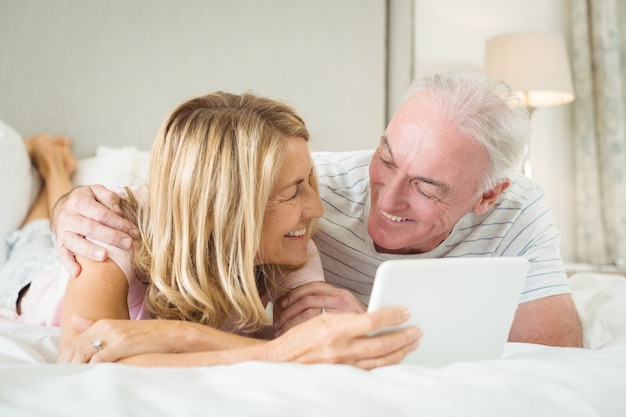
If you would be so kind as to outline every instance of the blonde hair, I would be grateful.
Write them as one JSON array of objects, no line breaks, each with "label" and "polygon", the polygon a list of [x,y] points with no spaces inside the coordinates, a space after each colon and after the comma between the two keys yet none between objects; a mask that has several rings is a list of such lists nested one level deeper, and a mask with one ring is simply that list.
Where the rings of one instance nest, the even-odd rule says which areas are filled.
[{"label": "blonde hair", "polygon": [[[165,121],[153,145],[147,197],[142,204],[130,203],[138,207],[136,220],[142,237],[135,248],[134,261],[137,275],[149,284],[147,304],[149,312],[156,318],[188,320],[220,328],[228,321],[237,330],[254,330],[269,322],[261,297],[263,291],[277,289],[276,278],[294,266],[257,265],[264,214],[284,158],[287,139],[296,137],[309,141],[309,134],[303,121],[290,107],[278,102],[251,94],[235,95],[223,92],[216,93],[192,99],[178,106]],[[316,177],[312,175],[309,181],[317,192]],[[308,231],[308,239],[313,235],[313,222]]]}]

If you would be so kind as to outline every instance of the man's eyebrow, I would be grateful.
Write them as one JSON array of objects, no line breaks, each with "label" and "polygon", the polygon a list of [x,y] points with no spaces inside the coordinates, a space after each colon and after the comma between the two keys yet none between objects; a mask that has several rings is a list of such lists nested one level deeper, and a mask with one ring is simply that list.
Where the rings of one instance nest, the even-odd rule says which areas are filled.
[{"label": "man's eyebrow", "polygon": [[385,148],[383,149],[388,152],[393,159],[393,154],[390,147],[388,139],[385,133],[381,137],[381,148]]},{"label": "man's eyebrow", "polygon": [[[411,178],[411,180],[415,180],[432,185],[440,189],[443,193],[448,194],[450,189],[450,187],[445,183],[429,177],[417,176]],[[385,151],[389,153],[393,160],[393,153],[387,137],[384,133],[381,138],[381,146]]]}]

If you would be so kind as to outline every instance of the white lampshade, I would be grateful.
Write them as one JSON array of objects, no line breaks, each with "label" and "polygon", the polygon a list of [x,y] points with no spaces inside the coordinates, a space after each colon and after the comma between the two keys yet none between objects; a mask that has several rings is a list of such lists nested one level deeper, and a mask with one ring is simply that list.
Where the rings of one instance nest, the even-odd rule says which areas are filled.
[{"label": "white lampshade", "polygon": [[510,34],[495,37],[488,40],[486,48],[485,61],[485,70],[493,76],[507,82],[512,89],[516,91],[527,107],[532,108],[565,104],[574,100],[574,94],[569,63],[564,40],[562,34],[554,33],[531,32]]}]

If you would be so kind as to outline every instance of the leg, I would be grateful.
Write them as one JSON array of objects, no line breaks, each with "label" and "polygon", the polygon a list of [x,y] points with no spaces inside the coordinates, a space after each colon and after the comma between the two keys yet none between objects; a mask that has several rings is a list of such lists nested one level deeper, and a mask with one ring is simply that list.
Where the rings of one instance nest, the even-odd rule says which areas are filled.
[{"label": "leg", "polygon": [[21,301],[28,291],[32,277],[37,275],[42,266],[41,263],[51,264],[56,255],[49,227],[49,223],[44,221],[50,218],[52,208],[57,200],[72,189],[71,176],[77,167],[77,162],[70,149],[71,144],[68,138],[62,137],[55,137],[45,134],[41,134],[24,141],[33,164],[38,170],[43,180],[42,190],[31,207],[22,226],[21,231],[13,235],[12,250],[13,258],[7,273],[14,277],[3,292],[6,304],[11,302],[17,288],[19,292],[15,304],[17,315],[21,314]]},{"label": "leg", "polygon": [[49,219],[52,208],[58,199],[72,189],[71,176],[77,167],[77,162],[70,149],[71,143],[67,137],[55,137],[45,134],[41,134],[25,140],[25,145],[33,163],[37,168],[43,180],[42,190],[31,208],[23,224],[39,219]]}]

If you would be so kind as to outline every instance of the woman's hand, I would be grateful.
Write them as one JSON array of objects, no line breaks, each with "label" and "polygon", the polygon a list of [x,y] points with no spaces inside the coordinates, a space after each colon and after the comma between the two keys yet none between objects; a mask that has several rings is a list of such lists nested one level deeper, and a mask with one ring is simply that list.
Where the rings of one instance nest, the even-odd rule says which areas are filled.
[{"label": "woman's hand", "polygon": [[[165,328],[170,322],[155,320],[117,320],[105,319],[99,320],[94,323],[79,316],[72,316],[72,323],[79,333],[59,354],[57,363],[85,363],[114,362],[137,354],[159,352],[176,352],[175,346],[170,343],[175,337],[171,336]],[[101,341],[99,350],[94,344],[95,340]]]},{"label": "woman's hand", "polygon": [[[119,320],[103,319],[94,323],[79,316],[73,316],[71,320],[75,328],[80,334],[71,341],[70,345],[60,352],[57,362],[62,363],[84,363],[117,362],[138,355],[153,353],[209,352],[213,351],[247,347],[263,343],[263,341],[233,334],[195,323],[172,320]],[[94,340],[101,340],[100,351],[94,344]]]},{"label": "woman's hand", "polygon": [[137,230],[135,225],[121,216],[121,210],[119,206],[120,197],[114,192],[100,185],[80,186],[58,200],[53,210],[51,222],[51,227],[56,236],[56,244],[61,261],[66,269],[73,277],[77,277],[82,269],[75,259],[75,253],[95,261],[103,261],[107,259],[107,251],[84,238],[86,236],[123,249],[129,249],[132,245],[132,239],[137,236]]},{"label": "woman's hand", "polygon": [[399,363],[407,354],[416,349],[422,334],[418,328],[410,327],[374,335],[373,332],[383,330],[387,327],[400,325],[409,319],[409,311],[399,307],[379,310],[375,312],[359,313],[322,314],[291,329],[278,338],[267,343],[270,357],[266,360],[277,362],[322,363],[347,364],[367,369]]}]

